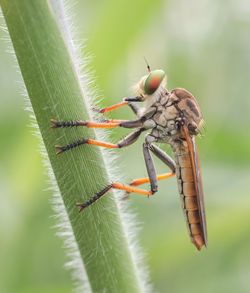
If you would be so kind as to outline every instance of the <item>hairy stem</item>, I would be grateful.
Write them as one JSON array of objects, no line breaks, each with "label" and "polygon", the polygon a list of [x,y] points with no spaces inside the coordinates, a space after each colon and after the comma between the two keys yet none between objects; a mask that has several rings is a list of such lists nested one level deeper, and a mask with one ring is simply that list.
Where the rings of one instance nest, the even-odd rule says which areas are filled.
[{"label": "hairy stem", "polygon": [[[111,192],[99,202],[79,214],[76,203],[84,201],[110,183],[105,166],[101,151],[97,148],[86,145],[57,156],[53,145],[58,144],[64,145],[79,138],[89,137],[94,138],[96,134],[91,130],[82,128],[64,129],[58,129],[54,130],[50,128],[50,119],[55,118],[61,120],[88,119],[89,108],[84,101],[86,93],[80,82],[80,78],[70,51],[70,45],[64,35],[65,30],[59,29],[59,23],[56,19],[54,9],[49,1],[41,0],[32,1],[28,0],[0,0],[1,6],[10,36],[23,78],[47,153],[59,193],[63,200],[65,210],[73,235],[74,244],[79,253],[74,257],[80,257],[77,261],[82,263],[85,270],[79,270],[77,274],[87,274],[85,279],[89,281],[89,286],[93,292],[139,292],[143,290],[138,275],[137,267],[132,256],[128,241],[121,218],[121,213]],[[78,279],[84,279],[80,275]]]}]

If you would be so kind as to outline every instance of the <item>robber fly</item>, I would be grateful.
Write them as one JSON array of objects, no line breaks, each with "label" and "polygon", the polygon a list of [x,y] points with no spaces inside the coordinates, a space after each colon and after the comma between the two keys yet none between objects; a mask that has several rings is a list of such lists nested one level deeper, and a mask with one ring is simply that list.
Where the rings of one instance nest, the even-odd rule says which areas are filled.
[{"label": "robber fly", "polygon": [[[108,148],[121,148],[126,147],[135,142],[144,131],[148,131],[143,144],[143,151],[148,177],[133,180],[130,184],[126,185],[119,182],[113,182],[97,193],[84,203],[77,204],[81,211],[95,202],[107,193],[110,189],[117,189],[148,196],[155,194],[158,189],[158,180],[166,179],[176,175],[182,206],[191,240],[198,250],[207,245],[207,240],[206,221],[200,168],[197,148],[195,141],[195,136],[199,134],[203,121],[201,112],[197,102],[193,95],[185,89],[177,88],[169,92],[166,88],[167,77],[163,70],[153,70],[153,72],[147,64],[148,74],[142,77],[135,87],[135,97],[124,98],[122,102],[99,110],[100,113],[105,113],[126,105],[130,107],[137,117],[135,120],[104,120],[103,122],[85,121],[59,121],[52,119],[52,128],[82,126],[90,128],[110,128],[121,127],[135,129],[131,133],[117,143],[110,143],[88,138],[83,138],[64,146],[56,146],[56,150],[57,154],[70,150],[81,145],[88,144]],[[171,172],[157,175],[151,155],[151,152],[154,155],[170,168]],[[170,145],[174,154],[174,160],[154,143],[166,143]],[[145,183],[150,183],[150,191],[136,187]],[[144,107],[138,107],[139,102],[144,102]]]}]

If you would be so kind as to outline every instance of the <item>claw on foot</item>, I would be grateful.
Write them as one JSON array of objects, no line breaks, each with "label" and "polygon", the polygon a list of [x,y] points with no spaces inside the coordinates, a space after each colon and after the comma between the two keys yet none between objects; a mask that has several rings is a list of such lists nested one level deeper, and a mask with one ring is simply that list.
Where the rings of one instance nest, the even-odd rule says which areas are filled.
[{"label": "claw on foot", "polygon": [[87,206],[83,203],[76,203],[76,205],[79,209],[79,213],[83,211],[86,207]]},{"label": "claw on foot", "polygon": [[51,124],[51,128],[56,128],[61,127],[58,125],[58,121],[54,119],[50,119]]},{"label": "claw on foot", "polygon": [[96,112],[97,113],[101,113],[101,109],[96,107],[92,107],[92,111]]},{"label": "claw on foot", "polygon": [[65,151],[63,147],[59,145],[55,145],[56,154],[58,154],[56,155],[60,154]]}]

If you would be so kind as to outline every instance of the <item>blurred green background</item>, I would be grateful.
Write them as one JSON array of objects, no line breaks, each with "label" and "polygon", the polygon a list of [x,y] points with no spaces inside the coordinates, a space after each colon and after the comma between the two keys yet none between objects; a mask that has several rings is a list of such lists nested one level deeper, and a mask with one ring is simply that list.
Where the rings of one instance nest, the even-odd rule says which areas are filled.
[{"label": "blurred green background", "polygon": [[[206,123],[204,137],[198,139],[202,168],[207,212],[209,247],[198,253],[189,241],[179,201],[175,179],[160,183],[160,191],[154,198],[148,199],[131,195],[130,200],[132,208],[136,211],[141,227],[139,235],[141,246],[146,253],[146,260],[150,268],[152,281],[156,290],[162,292],[250,292],[250,138],[249,134],[250,116],[250,37],[250,4],[248,0],[229,1],[203,0],[199,1],[169,0],[84,1],[72,6],[74,23],[79,33],[79,40],[87,39],[86,48],[94,57],[90,63],[96,74],[103,106],[118,102],[123,97],[131,94],[130,88],[146,71],[144,55],[148,60],[152,68],[163,68],[168,74],[168,88],[183,87],[191,91],[198,98]],[[51,194],[46,174],[40,158],[38,140],[33,134],[21,89],[20,80],[13,57],[7,52],[9,47],[3,40],[6,36],[1,30],[0,56],[0,220],[0,292],[71,292],[70,274],[63,267],[66,259],[62,242],[55,234],[53,213],[50,205]],[[142,153],[142,139],[128,149],[118,150],[120,169],[127,181],[146,175]],[[133,118],[128,108],[112,113],[111,118]],[[110,136],[114,142],[128,131],[117,130]],[[156,160],[157,169],[162,172],[167,169]]]}]

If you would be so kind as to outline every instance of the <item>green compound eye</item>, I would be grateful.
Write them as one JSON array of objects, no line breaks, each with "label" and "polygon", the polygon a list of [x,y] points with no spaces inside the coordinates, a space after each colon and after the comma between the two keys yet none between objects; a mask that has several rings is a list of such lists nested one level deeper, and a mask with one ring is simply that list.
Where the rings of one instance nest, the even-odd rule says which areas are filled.
[{"label": "green compound eye", "polygon": [[165,76],[165,72],[162,70],[153,70],[155,71],[151,71],[145,81],[144,86],[144,92],[149,95],[153,94],[156,91],[160,85]]}]

